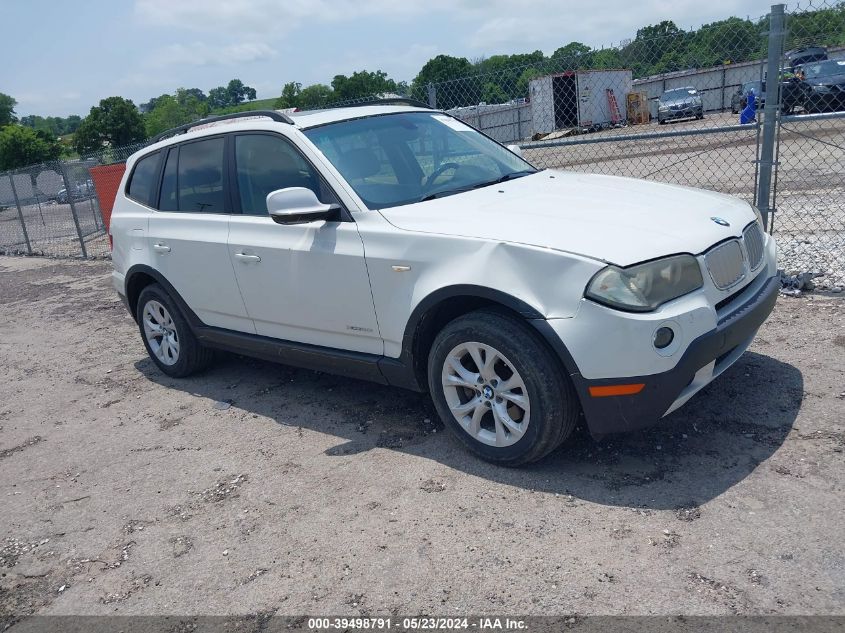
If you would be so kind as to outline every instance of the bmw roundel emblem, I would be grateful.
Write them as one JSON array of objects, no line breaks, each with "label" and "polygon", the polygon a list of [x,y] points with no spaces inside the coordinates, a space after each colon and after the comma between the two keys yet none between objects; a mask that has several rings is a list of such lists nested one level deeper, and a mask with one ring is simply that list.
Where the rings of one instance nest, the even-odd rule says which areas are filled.
[{"label": "bmw roundel emblem", "polygon": [[730,226],[730,223],[722,218],[714,216],[710,218],[710,219],[717,224],[721,226],[727,227]]}]

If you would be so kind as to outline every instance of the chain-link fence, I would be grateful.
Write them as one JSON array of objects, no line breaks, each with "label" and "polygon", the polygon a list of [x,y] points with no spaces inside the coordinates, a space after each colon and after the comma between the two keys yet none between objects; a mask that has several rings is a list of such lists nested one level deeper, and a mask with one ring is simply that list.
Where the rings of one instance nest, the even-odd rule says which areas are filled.
[{"label": "chain-link fence", "polygon": [[[525,157],[536,166],[635,177],[716,190],[754,202],[766,213],[770,229],[781,236],[781,266],[790,271],[824,272],[827,284],[845,284],[845,197],[843,193],[845,120],[845,91],[841,100],[827,88],[842,91],[843,82],[824,74],[832,67],[845,69],[845,2],[822,1],[785,12],[783,5],[774,5],[770,13],[755,19],[731,18],[685,32],[669,22],[641,29],[634,39],[600,50],[572,43],[547,57],[540,53],[524,55],[524,63],[506,66],[498,56],[470,65],[470,69],[440,68],[433,74],[446,80],[413,86],[409,96],[452,114],[501,142],[519,145]],[[0,214],[0,250],[51,254],[100,255],[108,251],[102,227],[116,187],[100,186],[121,176],[120,169],[107,170],[137,148],[122,148],[72,163],[40,166],[0,176],[0,204],[9,207]],[[14,181],[18,203],[6,193]],[[336,106],[369,101],[362,99],[332,105]],[[829,114],[808,114],[829,109]]]},{"label": "chain-link fence", "polygon": [[[805,80],[811,87],[802,109],[795,115],[780,117],[777,135],[775,179],[773,183],[774,214],[772,228],[778,239],[781,265],[790,272],[806,272],[819,274],[816,284],[825,287],[845,287],[845,55],[829,55],[830,60],[813,62],[803,65]],[[819,14],[812,6],[797,9],[787,14],[785,44],[786,51],[812,50],[822,34],[832,29],[838,29],[840,39],[845,39],[845,4],[840,3],[837,10]]]},{"label": "chain-link fence", "polygon": [[137,144],[108,150],[76,160],[52,161],[0,174],[0,253],[71,257],[107,257],[110,253],[107,231],[107,220],[123,170],[123,161],[144,144]]},{"label": "chain-link fence", "polygon": [[599,51],[576,46],[532,63],[432,84],[412,95],[451,113],[503,143],[519,144],[524,156],[536,166],[635,177],[716,190],[755,202],[767,216],[770,229],[779,235],[781,266],[789,272],[807,271],[823,273],[820,285],[845,285],[845,157],[845,2],[819,2],[785,12],[783,4],[774,6],[771,13],[754,20],[734,18],[685,32],[667,23],[640,30],[635,39]]}]

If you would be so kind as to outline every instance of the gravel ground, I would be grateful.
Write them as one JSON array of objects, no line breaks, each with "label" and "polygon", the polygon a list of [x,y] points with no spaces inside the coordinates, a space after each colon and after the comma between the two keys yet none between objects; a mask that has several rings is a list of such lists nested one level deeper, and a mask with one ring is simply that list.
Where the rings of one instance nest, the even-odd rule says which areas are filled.
[{"label": "gravel ground", "polygon": [[109,263],[2,257],[0,261],[0,499],[0,629],[32,614],[586,614],[845,614],[845,549],[842,536],[845,433],[845,299],[817,294],[781,300],[749,352],[729,372],[652,430],[595,443],[582,431],[543,463],[519,470],[500,469],[473,459],[446,437],[425,396],[228,355],[201,377],[177,381],[163,376],[147,358],[135,325],[108,285]]}]

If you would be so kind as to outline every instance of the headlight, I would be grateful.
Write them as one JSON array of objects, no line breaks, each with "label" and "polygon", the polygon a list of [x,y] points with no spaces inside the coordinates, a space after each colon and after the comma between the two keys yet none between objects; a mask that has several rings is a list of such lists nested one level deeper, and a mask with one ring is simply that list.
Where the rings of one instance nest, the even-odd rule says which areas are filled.
[{"label": "headlight", "polygon": [[811,87],[813,91],[824,94],[829,93],[832,91],[831,87],[826,85],[815,85]]},{"label": "headlight", "polygon": [[682,296],[702,287],[703,281],[698,261],[692,255],[678,255],[622,269],[615,266],[608,266],[597,273],[588,284],[584,296],[609,307],[627,311],[645,312],[654,310],[662,304]]}]

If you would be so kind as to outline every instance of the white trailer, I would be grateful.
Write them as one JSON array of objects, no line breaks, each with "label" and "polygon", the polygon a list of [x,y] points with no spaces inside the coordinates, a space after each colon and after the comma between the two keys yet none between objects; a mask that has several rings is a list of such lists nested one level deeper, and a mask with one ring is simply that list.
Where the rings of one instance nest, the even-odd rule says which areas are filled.
[{"label": "white trailer", "polygon": [[529,92],[534,133],[546,134],[562,129],[604,127],[612,124],[612,119],[607,90],[612,90],[617,103],[621,119],[625,120],[626,95],[632,91],[632,70],[575,70],[536,78],[529,83]]}]

